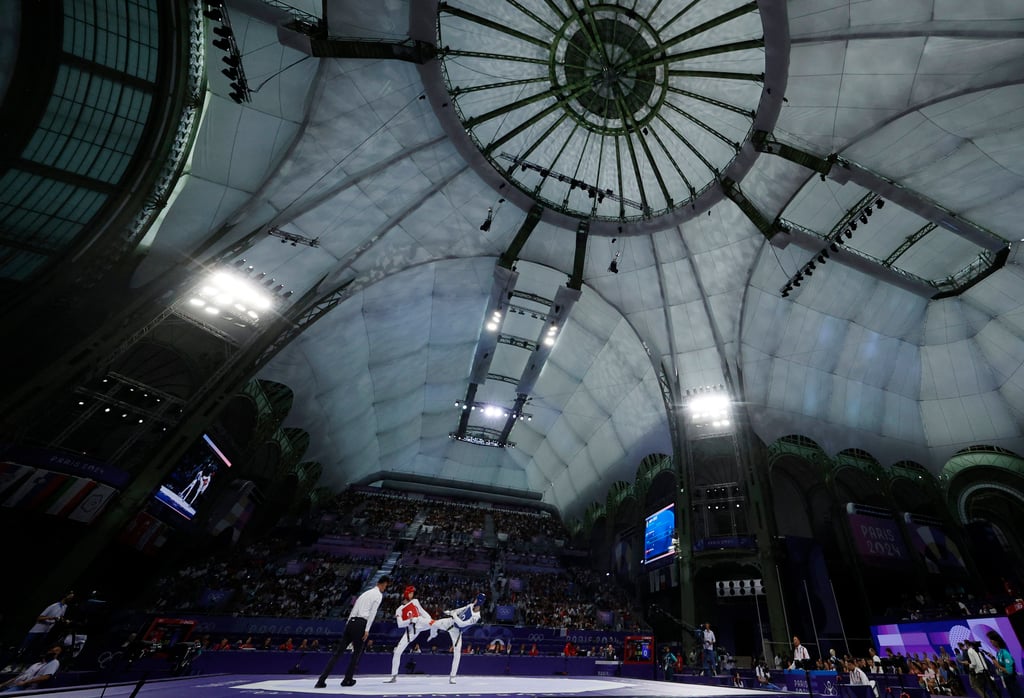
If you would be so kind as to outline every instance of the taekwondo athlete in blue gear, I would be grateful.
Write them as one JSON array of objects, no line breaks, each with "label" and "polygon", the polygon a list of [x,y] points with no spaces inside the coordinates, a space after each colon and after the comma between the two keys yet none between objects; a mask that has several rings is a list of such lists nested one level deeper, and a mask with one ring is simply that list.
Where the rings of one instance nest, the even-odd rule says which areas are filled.
[{"label": "taekwondo athlete in blue gear", "polygon": [[431,622],[429,640],[433,640],[437,635],[439,631],[447,631],[452,640],[453,644],[453,659],[449,681],[452,685],[456,683],[455,678],[457,674],[462,652],[462,638],[464,629],[477,623],[480,619],[480,611],[486,599],[485,595],[480,593],[473,602],[457,609],[445,611],[445,617]]},{"label": "taekwondo athlete in blue gear", "polygon": [[407,647],[420,633],[429,628],[433,618],[420,604],[418,600],[414,598],[416,588],[410,585],[405,588],[402,603],[396,611],[395,615],[398,626],[405,629],[393,652],[391,678],[384,683],[396,683],[401,656]]}]

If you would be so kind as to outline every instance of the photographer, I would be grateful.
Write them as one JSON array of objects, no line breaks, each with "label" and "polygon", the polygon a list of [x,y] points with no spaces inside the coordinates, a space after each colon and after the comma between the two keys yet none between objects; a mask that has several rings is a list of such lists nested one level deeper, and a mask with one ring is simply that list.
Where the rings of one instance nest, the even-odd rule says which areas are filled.
[{"label": "photographer", "polygon": [[981,698],[1001,698],[1000,692],[997,688],[993,678],[989,672],[988,665],[982,653],[980,642],[974,641],[967,641],[967,649],[968,667],[971,685]]},{"label": "photographer", "polygon": [[19,656],[26,657],[33,657],[39,654],[57,623],[63,621],[69,604],[73,602],[75,595],[73,591],[69,591],[61,600],[47,606],[38,616],[35,623],[30,629],[23,642],[19,651]]}]

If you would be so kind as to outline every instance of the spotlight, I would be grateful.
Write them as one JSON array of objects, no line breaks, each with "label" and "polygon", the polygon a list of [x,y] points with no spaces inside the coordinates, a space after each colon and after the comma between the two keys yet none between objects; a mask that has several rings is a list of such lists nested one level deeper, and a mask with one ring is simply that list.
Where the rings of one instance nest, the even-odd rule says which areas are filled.
[{"label": "spotlight", "polygon": [[228,56],[222,57],[222,61],[226,64],[236,69],[240,64],[240,57],[236,55],[230,55]]},{"label": "spotlight", "polygon": [[809,277],[813,276],[813,268],[809,268],[804,271],[805,276]]},{"label": "spotlight", "polygon": [[783,291],[781,295],[782,298],[787,298],[789,295],[789,290],[783,290]]},{"label": "spotlight", "polygon": [[862,224],[867,224],[867,216],[863,213],[859,216],[859,220],[860,220]]},{"label": "spotlight", "polygon": [[233,35],[233,31],[228,27],[223,26],[219,26],[213,28],[213,33],[221,37],[225,38],[229,38]]},{"label": "spotlight", "polygon": [[816,267],[813,261],[808,263],[806,267],[809,271],[813,271]]},{"label": "spotlight", "polygon": [[839,240],[837,237],[837,240],[831,243],[829,247],[832,252],[837,252],[838,250],[838,246]]},{"label": "spotlight", "polygon": [[798,275],[794,280],[792,285],[795,287],[800,287],[801,283],[802,277]]},{"label": "spotlight", "polygon": [[819,263],[820,264],[824,265],[825,263],[825,255],[826,254],[822,253],[818,255],[817,259]]},{"label": "spotlight", "polygon": [[233,82],[239,80],[239,73],[237,69],[233,68],[226,68],[221,70],[220,72]]},{"label": "spotlight", "polygon": [[617,274],[619,270],[618,269],[617,260],[613,259],[610,263],[608,270],[609,272]]},{"label": "spotlight", "polygon": [[864,213],[869,217],[873,215],[873,209],[869,207],[865,209]]},{"label": "spotlight", "polygon": [[220,9],[214,8],[207,8],[203,13],[206,17],[214,21],[220,22],[223,21],[223,17],[222,13]]},{"label": "spotlight", "polygon": [[244,96],[236,92],[233,92],[228,95],[236,104],[242,104],[244,100]]},{"label": "spotlight", "polygon": [[857,228],[857,224],[855,221],[851,221],[849,227],[849,229],[855,231]]},{"label": "spotlight", "polygon": [[224,51],[229,51],[231,47],[230,42],[226,39],[217,39],[212,42],[213,46]]},{"label": "spotlight", "polygon": [[885,201],[881,199],[876,199],[875,204],[878,209],[882,209],[885,205]]},{"label": "spotlight", "polygon": [[479,229],[482,231],[486,232],[490,230],[493,218],[493,208],[488,206],[487,214],[485,220],[481,225]]}]

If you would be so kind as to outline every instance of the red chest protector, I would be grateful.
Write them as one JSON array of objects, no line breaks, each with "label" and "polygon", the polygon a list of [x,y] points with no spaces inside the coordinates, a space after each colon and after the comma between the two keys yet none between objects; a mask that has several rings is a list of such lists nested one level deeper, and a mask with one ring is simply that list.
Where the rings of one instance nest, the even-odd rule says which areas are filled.
[{"label": "red chest protector", "polygon": [[419,611],[416,605],[412,603],[408,603],[401,607],[401,620],[408,620],[419,617],[420,615]]}]

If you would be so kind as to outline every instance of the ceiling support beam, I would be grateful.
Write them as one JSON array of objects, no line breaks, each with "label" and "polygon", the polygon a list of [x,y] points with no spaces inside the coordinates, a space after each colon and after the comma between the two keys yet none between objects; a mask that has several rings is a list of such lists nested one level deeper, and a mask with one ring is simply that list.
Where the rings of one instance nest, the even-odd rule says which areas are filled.
[{"label": "ceiling support beam", "polygon": [[476,395],[478,384],[472,381],[467,388],[466,397],[460,417],[456,433],[460,438],[465,436],[469,421],[471,410],[468,408],[475,403]]},{"label": "ceiling support beam", "polygon": [[528,396],[526,394],[518,393],[513,408],[509,413],[503,426],[499,439],[500,443],[506,444],[512,429],[521,416]]},{"label": "ceiling support beam", "polygon": [[771,240],[781,229],[777,220],[771,220],[752,203],[740,189],[737,183],[729,179],[723,179],[721,185],[726,197],[733,201],[744,214],[767,239]]},{"label": "ceiling support beam", "polygon": [[530,210],[515,237],[506,250],[499,258],[497,264],[501,267],[511,270],[522,248],[540,220],[544,209],[540,204],[535,204]]},{"label": "ceiling support beam", "polygon": [[986,251],[997,254],[1008,248],[1008,241],[989,230],[960,216],[928,198],[858,164],[834,154],[825,158],[779,142],[769,132],[755,131],[753,138],[755,147],[761,152],[774,154],[813,170],[841,184],[852,182],[897,205],[949,231]]},{"label": "ceiling support beam", "polygon": [[582,288],[587,243],[589,232],[589,221],[583,219],[577,227],[573,270],[567,286],[578,291]]},{"label": "ceiling support beam", "polygon": [[347,58],[377,60],[398,60],[422,65],[434,59],[438,53],[436,47],[429,43],[412,39],[397,41],[391,40],[326,38],[311,37],[309,41],[313,57],[329,58]]}]

